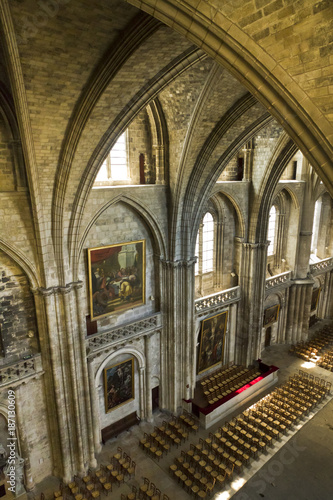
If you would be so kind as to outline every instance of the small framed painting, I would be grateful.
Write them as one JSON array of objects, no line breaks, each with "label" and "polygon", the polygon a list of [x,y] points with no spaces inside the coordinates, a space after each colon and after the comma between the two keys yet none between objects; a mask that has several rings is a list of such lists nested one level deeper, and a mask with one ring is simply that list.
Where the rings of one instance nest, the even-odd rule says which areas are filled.
[{"label": "small framed painting", "polygon": [[104,369],[105,407],[106,413],[107,413],[134,399],[134,359],[131,358]]},{"label": "small framed painting", "polygon": [[280,305],[278,304],[264,310],[264,314],[263,325],[264,327],[272,324],[276,322],[278,319],[280,307]]}]

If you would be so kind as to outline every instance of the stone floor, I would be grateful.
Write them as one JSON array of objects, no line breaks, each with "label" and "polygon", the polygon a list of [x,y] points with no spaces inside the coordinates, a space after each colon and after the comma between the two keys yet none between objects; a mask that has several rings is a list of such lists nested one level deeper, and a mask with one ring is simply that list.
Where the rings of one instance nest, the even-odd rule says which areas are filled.
[{"label": "stone floor", "polygon": [[[221,492],[214,491],[215,495],[210,498],[214,500],[227,500],[232,497],[236,500],[248,500],[264,498],[271,500],[327,500],[332,497],[333,477],[332,471],[333,461],[333,402],[331,394],[317,410],[305,419],[295,428],[269,449],[269,453],[260,455],[257,460],[252,460],[240,476],[234,475],[232,483]],[[170,415],[157,411],[154,415],[153,423],[143,422],[106,443],[98,459],[99,463],[107,463],[119,445],[137,464],[135,478],[130,479],[119,487],[115,485],[109,499],[120,500],[121,493],[128,494],[131,490],[132,485],[139,486],[143,481],[143,477],[149,477],[161,491],[169,496],[170,500],[185,500],[191,498],[169,474],[168,470],[175,457],[180,455],[181,449],[188,450],[191,442],[198,443],[199,437],[206,438],[210,432],[214,432],[221,425],[222,421],[208,430],[201,429],[196,435],[191,434],[190,439],[179,448],[175,448],[158,462],[148,457],[144,451],[139,448],[138,444],[144,432],[152,432],[155,425],[159,425]],[[301,359],[288,355],[288,346],[276,345],[265,349],[262,355],[263,363],[279,366],[279,386],[300,368],[327,380],[333,382],[333,374],[321,368],[304,363]],[[59,481],[51,476],[38,485],[33,493],[29,493],[29,500],[39,499],[40,493],[44,493],[47,500],[51,500],[53,496],[52,492],[58,487]],[[244,408],[240,408],[234,414],[240,413]]]}]

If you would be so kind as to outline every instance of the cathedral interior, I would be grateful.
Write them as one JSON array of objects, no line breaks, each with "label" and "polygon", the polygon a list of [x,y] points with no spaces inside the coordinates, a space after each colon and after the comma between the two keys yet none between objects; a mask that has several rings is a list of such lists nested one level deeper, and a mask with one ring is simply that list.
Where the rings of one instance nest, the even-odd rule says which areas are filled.
[{"label": "cathedral interior", "polygon": [[[327,0],[0,0],[0,496],[7,498],[93,500],[105,493],[112,499],[150,498],[158,500],[212,497],[217,500],[266,498],[329,499],[331,484],[320,476],[332,458],[333,290],[333,2]],[[297,439],[304,452],[294,450],[292,463],[275,458],[267,481],[251,478]],[[318,469],[318,497],[310,492],[310,477],[301,464]],[[302,493],[293,490],[296,475],[303,486]],[[10,459],[14,455],[13,478],[10,474]],[[238,490],[249,482],[248,490]]]}]

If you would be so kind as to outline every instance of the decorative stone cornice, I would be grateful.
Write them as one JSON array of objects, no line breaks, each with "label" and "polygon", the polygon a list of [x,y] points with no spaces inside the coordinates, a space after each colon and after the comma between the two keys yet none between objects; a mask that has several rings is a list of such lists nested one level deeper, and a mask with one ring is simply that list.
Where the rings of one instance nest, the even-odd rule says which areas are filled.
[{"label": "decorative stone cornice", "polygon": [[161,320],[161,314],[160,313],[147,317],[132,323],[130,323],[103,333],[92,336],[87,339],[88,355],[89,358],[99,354],[102,350],[104,351],[106,347],[114,347],[125,342],[127,344],[141,337],[154,334],[159,333],[162,327]]},{"label": "decorative stone cornice", "polygon": [[187,260],[178,260],[174,261],[166,260],[161,258],[160,260],[162,264],[165,267],[174,268],[179,268],[183,267],[186,268],[193,266],[197,261],[197,257],[192,257],[191,259]]},{"label": "decorative stone cornice", "polygon": [[241,297],[240,294],[240,287],[238,286],[213,294],[209,295],[203,298],[195,300],[195,310],[197,317],[209,314],[213,312],[216,312],[228,305],[239,301]]},{"label": "decorative stone cornice", "polygon": [[0,387],[2,388],[10,385],[14,387],[22,384],[41,376],[44,372],[42,367],[41,354],[37,354],[32,357],[27,359],[22,359],[16,362],[6,366],[0,366]]},{"label": "decorative stone cornice", "polygon": [[77,281],[79,282],[73,282],[69,283],[64,286],[60,286],[60,285],[52,287],[46,288],[41,287],[39,288],[32,288],[31,290],[33,294],[38,295],[46,296],[61,294],[63,295],[69,293],[75,289],[80,289],[84,286],[82,281]]}]

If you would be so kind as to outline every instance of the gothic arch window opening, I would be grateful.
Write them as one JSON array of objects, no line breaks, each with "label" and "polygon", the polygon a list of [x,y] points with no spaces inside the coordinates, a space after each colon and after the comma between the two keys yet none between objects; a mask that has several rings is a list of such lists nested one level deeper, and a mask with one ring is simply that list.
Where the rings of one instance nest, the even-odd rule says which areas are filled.
[{"label": "gothic arch window opening", "polygon": [[128,180],[129,176],[128,169],[128,134],[127,130],[122,134],[121,134],[112,148],[109,153],[107,157],[100,168],[95,180],[94,186],[99,186],[106,183],[114,181],[123,181]]},{"label": "gothic arch window opening", "polygon": [[311,253],[313,256],[317,256],[317,248],[318,244],[319,228],[321,216],[322,200],[320,197],[320,199],[316,201],[315,205],[313,223],[312,231],[311,248]]},{"label": "gothic arch window opening", "polygon": [[271,210],[270,208],[269,218],[268,229],[267,238],[269,242],[267,253],[268,256],[274,255],[275,251],[275,243],[276,239],[275,236],[276,230],[277,210],[275,205],[272,205]]},{"label": "gothic arch window opening", "polygon": [[202,223],[198,232],[196,241],[195,254],[198,258],[195,267],[195,275],[204,274],[208,273],[213,272],[214,268],[214,220],[212,214],[208,211],[203,218]]}]

